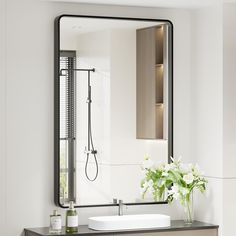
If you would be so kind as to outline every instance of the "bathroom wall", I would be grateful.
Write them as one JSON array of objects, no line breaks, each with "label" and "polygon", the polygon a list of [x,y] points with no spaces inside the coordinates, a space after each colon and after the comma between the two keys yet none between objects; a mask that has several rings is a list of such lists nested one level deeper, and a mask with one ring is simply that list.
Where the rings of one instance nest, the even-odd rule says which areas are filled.
[{"label": "bathroom wall", "polygon": [[[189,156],[189,123],[190,115],[189,106],[190,84],[190,14],[188,10],[174,10],[164,9],[85,5],[51,3],[46,1],[32,0],[1,0],[1,4],[6,4],[6,8],[0,6],[1,20],[6,14],[6,22],[2,21],[0,29],[1,34],[0,49],[1,71],[0,102],[4,106],[0,106],[1,128],[0,136],[1,154],[0,172],[1,177],[0,182],[1,186],[0,191],[1,205],[0,218],[4,225],[1,229],[1,234],[8,236],[19,236],[22,232],[24,227],[34,227],[48,225],[48,216],[55,207],[53,201],[53,34],[53,22],[55,17],[63,13],[124,16],[142,17],[165,18],[172,20],[175,28],[174,47],[174,81],[175,91],[174,98],[175,122],[174,127],[175,135],[175,155]],[[145,206],[131,207],[127,208],[127,213],[144,212],[152,212],[169,213],[174,219],[179,216],[174,206]],[[87,216],[106,214],[116,214],[117,208],[89,208],[79,210],[81,224],[87,223]],[[4,76],[4,67],[6,71],[6,76]],[[6,57],[3,55],[6,48]]]},{"label": "bathroom wall", "polygon": [[[118,30],[111,30],[111,163],[112,183],[111,188],[115,198],[122,199],[127,202],[141,201],[140,188],[140,181],[142,178],[140,167],[145,155],[150,155],[151,158],[157,162],[167,162],[167,141],[163,140],[141,140],[136,139],[136,29],[122,29]],[[134,194],[130,196],[130,190]]]},{"label": "bathroom wall", "polygon": [[5,145],[6,131],[5,126],[6,122],[5,115],[6,110],[5,101],[6,90],[5,89],[6,83],[5,79],[6,75],[6,71],[5,69],[6,63],[5,58],[6,60],[6,52],[5,48],[6,38],[5,39],[6,33],[5,35],[6,29],[6,13],[5,9],[6,6],[5,1],[0,1],[0,56],[0,187],[0,202],[3,204],[0,204],[0,228],[4,228],[6,221],[5,216],[1,213],[6,212],[5,202],[6,204],[6,174],[5,170],[6,164],[5,154],[6,150]]},{"label": "bathroom wall", "polygon": [[[87,94],[88,76],[87,72],[76,72],[76,86],[75,90],[76,98],[76,137],[76,171],[76,204],[81,205],[107,203],[110,199],[110,170],[107,164],[109,162],[108,157],[108,153],[109,147],[108,138],[105,139],[105,135],[109,133],[110,127],[107,123],[105,127],[102,121],[109,120],[109,106],[105,106],[106,97],[109,97],[109,71],[110,66],[109,49],[109,32],[98,32],[79,35],[76,29],[72,28],[73,24],[73,20],[70,27],[66,27],[66,18],[61,18],[60,39],[60,46],[61,50],[72,50],[76,51],[77,58],[75,68],[96,68],[96,72],[91,74],[92,98],[92,114],[95,114],[92,119],[92,123],[93,141],[95,145],[95,149],[99,150],[97,157],[99,164],[99,177],[95,182],[91,182],[86,179],[85,171],[86,159],[85,148],[87,148]],[[88,176],[93,179],[96,173],[96,168],[94,162],[94,158],[90,156],[87,172]],[[98,40],[100,43],[98,48],[97,44]],[[101,162],[101,155],[103,156],[102,163]],[[66,77],[61,77],[60,80],[64,79]],[[106,86],[108,89],[102,89]]]},{"label": "bathroom wall", "polygon": [[[206,176],[222,177],[222,130],[223,126],[222,105],[223,91],[222,87],[223,83],[222,57],[223,49],[222,45],[223,41],[222,34],[223,27],[222,22],[222,7],[213,7],[194,11],[192,15],[192,45],[191,88],[191,112],[192,122],[191,131],[195,131],[192,140],[192,155],[194,155],[193,159],[198,160],[200,166],[204,166]],[[208,164],[214,162],[214,169]],[[214,149],[210,147],[215,147]]]},{"label": "bathroom wall", "polygon": [[223,86],[223,150],[223,208],[223,215],[224,235],[236,235],[235,222],[234,217],[236,209],[236,192],[235,188],[236,182],[235,156],[236,138],[236,110],[235,108],[236,94],[235,90],[236,86],[236,69],[235,65],[236,57],[236,33],[235,29],[236,25],[236,18],[235,14],[236,10],[236,4],[224,4],[223,13],[223,45],[224,49],[223,54],[223,75],[224,79]]},{"label": "bathroom wall", "polygon": [[190,131],[191,135],[191,153],[189,160],[193,162],[197,162],[204,171],[204,175],[208,178],[208,187],[205,195],[197,194],[195,199],[196,219],[205,221],[215,223],[220,225],[220,235],[230,235],[228,234],[223,234],[223,191],[225,183],[223,171],[223,163],[225,162],[223,154],[223,79],[223,50],[223,17],[222,4],[202,9],[193,10],[191,20],[192,24],[191,41],[192,46],[191,49],[192,56],[191,75],[191,127]]},{"label": "bathroom wall", "polygon": [[236,56],[236,46],[235,41],[236,37],[236,33],[234,29],[236,25],[235,18],[236,20],[235,12],[236,4],[225,4],[223,10],[224,27],[223,43],[224,48],[223,55],[223,77],[224,75],[223,91],[224,95],[223,100],[223,107],[224,117],[223,115],[224,123],[224,133],[223,131],[224,139],[224,158],[223,173],[224,177],[229,177],[234,178],[236,175],[236,171],[233,164],[235,159],[234,157],[235,153],[236,133],[236,114],[235,103],[234,103],[236,95],[235,90],[236,86],[236,82],[235,78],[236,72],[235,62]]},{"label": "bathroom wall", "polygon": [[208,190],[205,198],[198,196],[195,202],[197,210],[196,218],[203,220],[220,224],[220,236],[235,235],[236,232],[235,227],[234,216],[236,209],[235,199],[236,195],[235,186],[236,182],[235,159],[236,129],[235,121],[236,117],[235,106],[234,102],[236,98],[235,88],[236,84],[235,80],[236,72],[235,64],[236,58],[236,34],[235,30],[236,24],[236,18],[235,14],[236,8],[236,3],[229,3],[215,7],[197,10],[193,11],[192,18],[192,51],[191,98],[192,104],[191,117],[191,152],[192,154],[190,159],[197,160],[204,170],[209,182]]},{"label": "bathroom wall", "polygon": [[[77,68],[95,68],[95,73],[91,74],[92,111],[91,116],[92,132],[94,148],[99,152],[96,154],[99,167],[99,175],[97,180],[93,182],[88,181],[85,176],[85,167],[86,157],[84,153],[85,147],[87,144],[87,105],[86,101],[87,97],[87,73],[77,73],[77,121],[76,119],[77,135],[76,151],[77,159],[77,170],[76,174],[77,182],[77,199],[79,203],[84,205],[89,204],[106,204],[112,201],[111,196],[110,157],[110,76],[110,32],[106,30],[98,32],[93,32],[80,35],[74,35],[77,41],[74,50],[76,49],[78,58],[77,61]],[[96,173],[96,169],[93,156],[90,156],[88,168],[88,175],[92,180]]]}]

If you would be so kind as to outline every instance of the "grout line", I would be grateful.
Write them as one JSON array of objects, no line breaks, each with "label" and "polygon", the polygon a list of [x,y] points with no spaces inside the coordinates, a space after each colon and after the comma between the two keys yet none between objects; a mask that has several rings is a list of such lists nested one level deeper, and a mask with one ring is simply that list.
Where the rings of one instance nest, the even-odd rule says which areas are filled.
[{"label": "grout line", "polygon": [[[124,166],[139,166],[141,169],[142,164],[140,163],[141,164],[135,163],[137,164],[133,163],[129,164],[130,163],[126,164],[118,164],[114,163],[116,164],[110,163],[112,164],[108,163],[98,163],[99,165],[106,166],[111,166],[109,167],[114,166],[118,167],[121,166],[119,167]],[[202,175],[206,178],[212,179],[225,180],[236,180],[236,176],[234,177],[235,176],[231,177],[224,177],[214,176]],[[76,162],[79,164],[85,164],[85,162],[81,161]],[[89,163],[92,164],[94,164],[94,162]]]},{"label": "grout line", "polygon": [[[104,163],[100,163],[98,162],[99,165],[108,166],[140,166],[141,168],[141,164],[134,164],[136,163],[128,164],[116,164]],[[85,164],[85,162],[79,161],[76,163],[81,164]],[[92,162],[89,164],[93,164],[96,162]]]},{"label": "grout line", "polygon": [[204,175],[204,177],[213,179],[226,180],[236,180],[236,177],[222,177],[212,176],[208,176]]}]

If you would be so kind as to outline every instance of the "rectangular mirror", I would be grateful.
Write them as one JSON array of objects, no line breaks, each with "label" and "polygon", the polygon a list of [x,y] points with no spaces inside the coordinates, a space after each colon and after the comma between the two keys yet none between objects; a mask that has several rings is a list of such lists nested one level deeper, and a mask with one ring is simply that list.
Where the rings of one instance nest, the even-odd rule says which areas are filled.
[{"label": "rectangular mirror", "polygon": [[65,208],[72,199],[78,207],[99,206],[116,206],[118,200],[122,200],[126,204],[152,204],[163,203],[163,201],[155,202],[151,195],[142,200],[140,184],[143,177],[141,165],[146,155],[156,162],[168,162],[173,152],[173,30],[172,23],[166,20],[123,18],[108,17],[63,15],[56,18],[55,23],[55,163],[55,204]]}]

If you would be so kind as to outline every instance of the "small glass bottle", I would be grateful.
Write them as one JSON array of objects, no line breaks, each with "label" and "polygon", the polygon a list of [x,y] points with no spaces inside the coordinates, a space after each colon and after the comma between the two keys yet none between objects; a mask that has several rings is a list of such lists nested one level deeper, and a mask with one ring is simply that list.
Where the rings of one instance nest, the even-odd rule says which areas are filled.
[{"label": "small glass bottle", "polygon": [[74,202],[72,201],[70,201],[69,209],[67,210],[66,215],[66,231],[67,233],[71,233],[78,232],[78,215],[76,209],[74,207]]},{"label": "small glass bottle", "polygon": [[58,214],[57,210],[54,210],[53,213],[53,215],[50,215],[50,224],[49,233],[61,233],[62,229],[62,219],[60,214]]}]

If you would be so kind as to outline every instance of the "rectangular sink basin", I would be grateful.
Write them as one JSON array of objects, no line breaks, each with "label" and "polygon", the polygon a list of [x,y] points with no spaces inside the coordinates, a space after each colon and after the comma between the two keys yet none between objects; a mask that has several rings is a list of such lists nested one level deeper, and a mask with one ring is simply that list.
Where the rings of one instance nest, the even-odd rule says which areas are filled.
[{"label": "rectangular sink basin", "polygon": [[112,216],[107,216],[93,217],[89,218],[89,228],[95,230],[118,230],[139,229],[155,228],[164,227],[169,227],[170,225],[170,216],[159,214],[143,214],[139,215],[134,215]]}]

